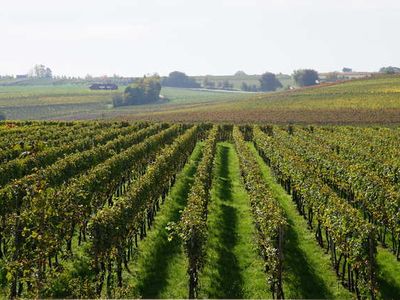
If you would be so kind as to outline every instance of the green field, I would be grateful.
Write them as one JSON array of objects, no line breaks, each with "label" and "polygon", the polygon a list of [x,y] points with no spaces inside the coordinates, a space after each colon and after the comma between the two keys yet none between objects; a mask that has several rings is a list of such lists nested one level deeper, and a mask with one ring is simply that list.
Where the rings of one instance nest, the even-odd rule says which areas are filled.
[{"label": "green field", "polygon": [[8,119],[28,119],[32,120],[39,119],[97,119],[114,117],[120,115],[143,113],[150,113],[165,110],[173,110],[177,108],[192,107],[198,105],[210,104],[221,101],[230,101],[247,97],[248,93],[235,92],[207,91],[164,87],[160,94],[166,98],[155,104],[132,107],[112,108],[112,95],[123,92],[124,87],[120,87],[119,91],[91,91],[86,85],[62,85],[58,86],[46,85],[43,86],[0,86],[0,111],[4,112]]},{"label": "green field", "polygon": [[398,144],[400,133],[397,128],[336,126],[237,126],[233,125],[107,122],[36,122],[0,122],[0,298],[188,298],[213,298],[362,299],[372,297],[376,299],[398,299],[400,295],[399,169]]}]

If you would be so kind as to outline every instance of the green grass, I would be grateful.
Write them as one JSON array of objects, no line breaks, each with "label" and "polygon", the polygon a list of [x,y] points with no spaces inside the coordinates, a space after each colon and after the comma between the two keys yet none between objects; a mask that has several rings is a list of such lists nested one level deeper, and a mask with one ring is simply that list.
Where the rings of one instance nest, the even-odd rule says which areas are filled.
[{"label": "green grass", "polygon": [[200,276],[200,298],[270,298],[271,294],[269,293],[265,275],[263,271],[263,259],[259,256],[255,236],[255,231],[248,196],[240,179],[239,163],[237,155],[232,144],[224,143],[219,143],[217,147],[216,164],[214,170],[214,177],[209,208],[208,223],[209,235],[206,247],[207,256],[204,270]]},{"label": "green grass", "polygon": [[384,299],[400,299],[400,263],[391,252],[387,249],[378,246],[377,258],[378,270],[378,286],[381,298]]},{"label": "green grass", "polygon": [[329,255],[325,254],[324,250],[318,246],[313,233],[307,229],[307,224],[303,217],[299,215],[290,195],[277,183],[268,167],[259,155],[253,145],[249,144],[260,166],[267,184],[285,212],[289,225],[285,235],[284,262],[284,272],[283,285],[286,298],[314,298],[347,299],[352,298],[352,294],[342,287],[338,280],[334,271],[331,266]]},{"label": "green grass", "polygon": [[169,99],[169,104],[181,104],[204,103],[214,103],[230,101],[234,101],[250,97],[248,93],[237,92],[221,91],[214,91],[193,89],[177,88],[167,87],[163,87],[161,93],[165,97]]},{"label": "green grass", "polygon": [[169,234],[166,228],[169,222],[175,222],[179,221],[180,215],[186,203],[187,196],[194,179],[194,175],[201,156],[202,143],[198,143],[189,161],[177,178],[177,180],[165,202],[162,206],[156,217],[152,228],[148,233],[146,238],[140,242],[137,251],[136,257],[134,257],[129,266],[132,273],[124,272],[124,281],[128,281],[127,297],[158,298],[183,298],[187,297],[188,291],[188,284],[186,256],[185,255],[179,239],[175,238],[171,241],[167,240]]}]

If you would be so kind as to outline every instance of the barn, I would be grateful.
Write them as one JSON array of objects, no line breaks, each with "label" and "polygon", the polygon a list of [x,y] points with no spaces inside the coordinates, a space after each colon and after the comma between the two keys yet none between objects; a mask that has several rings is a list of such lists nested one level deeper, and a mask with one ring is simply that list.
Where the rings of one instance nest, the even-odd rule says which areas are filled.
[{"label": "barn", "polygon": [[117,90],[118,88],[119,87],[115,84],[107,83],[104,84],[97,83],[90,85],[89,89],[90,88],[92,90]]}]

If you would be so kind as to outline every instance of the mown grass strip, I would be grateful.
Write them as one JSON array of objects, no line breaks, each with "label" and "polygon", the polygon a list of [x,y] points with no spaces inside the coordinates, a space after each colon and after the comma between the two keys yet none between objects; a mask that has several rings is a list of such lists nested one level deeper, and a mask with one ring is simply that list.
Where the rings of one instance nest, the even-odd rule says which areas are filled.
[{"label": "mown grass strip", "polygon": [[270,170],[258,154],[253,144],[248,143],[255,156],[265,177],[265,180],[271,191],[279,201],[286,214],[289,224],[285,239],[286,241],[284,253],[284,272],[283,285],[286,298],[347,298],[352,298],[352,294],[345,289],[338,281],[335,273],[331,266],[329,255],[325,254],[323,249],[319,247],[312,232],[307,229],[307,222],[298,214],[294,203],[291,198],[279,184],[275,180]]},{"label": "mown grass strip", "polygon": [[129,283],[127,297],[155,298],[185,298],[187,295],[187,265],[185,255],[182,248],[180,239],[175,238],[170,241],[168,239],[169,232],[166,228],[169,222],[175,222],[179,221],[181,211],[185,207],[188,193],[193,182],[197,166],[201,158],[201,154],[203,143],[197,144],[189,161],[184,168],[182,172],[178,175],[176,183],[172,189],[163,206],[156,216],[153,226],[144,240],[140,242],[136,256],[131,262],[130,267],[132,274],[126,273],[124,275]]},{"label": "mown grass strip", "polygon": [[381,299],[400,299],[400,264],[392,253],[387,249],[378,246],[377,258],[378,270],[378,287]]},{"label": "mown grass strip", "polygon": [[220,142],[217,146],[216,163],[214,171],[214,176],[208,219],[209,236],[206,250],[207,254],[206,263],[200,278],[200,298],[271,298],[263,271],[264,263],[258,252],[257,244],[255,240],[256,230],[254,226],[248,196],[241,181],[238,157],[232,144]]}]

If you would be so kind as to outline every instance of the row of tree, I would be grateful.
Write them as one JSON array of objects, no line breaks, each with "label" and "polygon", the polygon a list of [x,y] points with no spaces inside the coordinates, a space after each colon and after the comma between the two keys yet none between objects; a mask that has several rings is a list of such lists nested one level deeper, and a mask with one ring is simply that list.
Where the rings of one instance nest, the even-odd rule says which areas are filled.
[{"label": "row of tree", "polygon": [[[113,97],[113,107],[132,105],[147,104],[153,103],[158,101],[160,97],[161,85],[165,86],[187,88],[198,88],[202,86],[192,78],[181,72],[176,71],[169,74],[170,75],[162,80],[157,74],[150,77],[145,76],[141,79],[129,85],[125,90],[123,94],[118,94]],[[280,88],[282,88],[282,84],[276,76],[276,75],[270,72],[265,72],[259,80],[261,86],[242,84],[242,90],[251,91],[275,91]],[[319,79],[318,74],[315,70],[304,69],[306,70],[299,70],[294,72],[293,77],[296,82],[299,86],[309,86],[317,84]],[[219,83],[217,87],[223,89],[231,90],[234,86],[226,80]],[[216,88],[215,82],[208,81],[207,76],[203,83],[203,87],[208,88]]]},{"label": "row of tree", "polygon": [[[242,84],[241,89],[245,91],[254,91],[252,92],[262,91],[266,92],[271,91],[275,91],[283,86],[279,79],[277,78],[275,74],[270,72],[265,72],[267,73],[262,74],[259,80],[260,86],[248,84],[244,82]],[[302,86],[310,86],[315,85],[319,83],[319,76],[317,71],[309,69],[303,69],[301,70],[297,70],[292,74],[293,78],[297,84],[297,85]]]},{"label": "row of tree", "polygon": [[[186,88],[200,88],[201,86],[208,89],[219,89],[232,90],[234,85],[227,80],[215,82],[206,77],[204,79],[202,85],[195,80],[195,79],[188,76],[183,72],[175,71],[170,73],[168,77],[165,77],[162,81],[162,86]],[[278,79],[274,73],[268,72],[262,74],[259,80],[260,85],[250,84],[243,82],[241,89],[247,91],[274,91],[282,87],[282,83]],[[308,86],[317,84],[319,79],[318,74],[315,70],[306,69],[304,70],[298,70],[294,72],[293,77],[296,82],[299,86]],[[235,76],[245,76],[245,72],[236,72]]]}]

